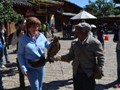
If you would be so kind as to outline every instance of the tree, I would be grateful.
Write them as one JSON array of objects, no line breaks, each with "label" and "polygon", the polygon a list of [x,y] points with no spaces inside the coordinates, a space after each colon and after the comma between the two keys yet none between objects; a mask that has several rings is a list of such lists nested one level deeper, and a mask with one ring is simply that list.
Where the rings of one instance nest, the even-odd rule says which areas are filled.
[{"label": "tree", "polygon": [[13,20],[14,19],[19,19],[17,18],[21,17],[21,15],[16,13],[13,8],[13,0],[0,0],[0,22],[9,21]]},{"label": "tree", "polygon": [[114,4],[112,0],[108,2],[107,0],[97,0],[94,2],[93,2],[90,0],[89,0],[89,4],[84,7],[85,10],[98,17],[102,17],[111,15],[112,13],[112,15],[115,14],[119,14],[120,12],[120,10],[116,8],[115,9],[116,5],[115,2]]},{"label": "tree", "polygon": [[119,3],[120,5],[120,0],[113,0],[114,3]]}]

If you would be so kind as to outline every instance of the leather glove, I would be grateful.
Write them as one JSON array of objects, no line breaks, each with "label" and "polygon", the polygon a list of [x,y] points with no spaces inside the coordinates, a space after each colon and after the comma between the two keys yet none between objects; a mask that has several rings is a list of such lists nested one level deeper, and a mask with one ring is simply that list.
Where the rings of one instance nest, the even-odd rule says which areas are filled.
[{"label": "leather glove", "polygon": [[102,68],[98,67],[97,67],[94,72],[94,75],[95,79],[100,79],[104,76]]},{"label": "leather glove", "polygon": [[61,61],[61,56],[56,56],[55,59],[55,61]]}]

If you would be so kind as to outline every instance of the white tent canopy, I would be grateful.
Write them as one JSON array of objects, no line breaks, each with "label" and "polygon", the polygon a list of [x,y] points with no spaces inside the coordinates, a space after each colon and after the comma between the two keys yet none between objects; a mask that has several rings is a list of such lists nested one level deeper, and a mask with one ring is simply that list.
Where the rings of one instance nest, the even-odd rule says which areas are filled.
[{"label": "white tent canopy", "polygon": [[89,13],[84,10],[82,11],[71,18],[70,17],[71,20],[84,19],[96,19],[98,18]]}]

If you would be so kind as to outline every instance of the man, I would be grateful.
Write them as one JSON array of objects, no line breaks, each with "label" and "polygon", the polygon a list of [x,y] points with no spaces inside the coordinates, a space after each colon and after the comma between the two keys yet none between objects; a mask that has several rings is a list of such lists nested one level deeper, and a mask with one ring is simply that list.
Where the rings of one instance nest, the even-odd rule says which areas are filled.
[{"label": "man", "polygon": [[67,38],[71,38],[71,37],[72,27],[73,29],[71,22],[69,20],[67,27]]},{"label": "man", "polygon": [[73,68],[73,78],[74,86],[74,90],[95,90],[95,77],[97,78],[101,78],[103,65],[104,65],[104,58],[103,49],[101,43],[95,38],[91,35],[89,35],[89,31],[91,30],[91,26],[87,23],[85,22],[81,22],[83,23],[80,23],[76,25],[75,24],[75,29],[76,35],[78,39],[77,41],[73,41],[71,44],[71,46],[68,54],[64,55],[63,55],[60,57],[56,57],[57,61],[58,60],[69,62],[72,60],[73,60],[73,64],[72,62]]},{"label": "man", "polygon": [[113,86],[116,88],[120,88],[120,24],[118,23],[117,27],[116,27],[114,35],[113,42],[117,43],[116,46],[116,51],[117,65],[117,83]]},{"label": "man", "polygon": [[68,37],[67,36],[67,25],[64,21],[63,23],[62,27],[63,37],[64,38]]},{"label": "man", "polygon": [[[22,19],[18,20],[17,24],[18,24],[16,29],[17,29],[13,36],[11,44],[13,45],[17,44],[16,51],[18,50],[18,41],[21,36],[24,35],[25,31],[26,21],[27,20]],[[25,88],[24,75],[23,75],[18,62],[18,59],[16,58],[17,65],[18,67],[19,75],[20,89],[24,90],[23,89]]]}]

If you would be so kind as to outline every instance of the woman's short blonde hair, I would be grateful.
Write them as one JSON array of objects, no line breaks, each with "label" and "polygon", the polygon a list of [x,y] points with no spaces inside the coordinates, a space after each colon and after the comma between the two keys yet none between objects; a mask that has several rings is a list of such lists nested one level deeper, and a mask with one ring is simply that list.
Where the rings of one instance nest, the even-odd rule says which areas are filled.
[{"label": "woman's short blonde hair", "polygon": [[34,17],[29,17],[26,21],[26,27],[28,30],[31,26],[35,25],[39,25],[37,26],[41,27],[41,22],[38,18]]}]

